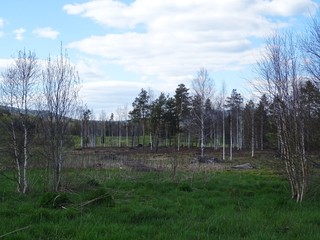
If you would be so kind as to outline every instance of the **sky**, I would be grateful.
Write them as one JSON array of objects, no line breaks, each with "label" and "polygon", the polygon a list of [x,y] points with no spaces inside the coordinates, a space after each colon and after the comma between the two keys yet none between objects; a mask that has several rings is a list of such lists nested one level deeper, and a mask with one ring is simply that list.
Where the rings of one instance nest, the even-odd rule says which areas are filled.
[{"label": "sky", "polygon": [[220,92],[224,82],[228,96],[234,88],[246,98],[250,98],[250,81],[253,76],[253,67],[263,49],[264,39],[276,30],[295,29],[302,32],[305,25],[316,12],[320,4],[319,0],[166,0],[12,0],[8,1],[2,0],[0,4],[0,72],[7,68],[19,50],[24,49],[34,51],[39,59],[45,59],[49,56],[59,55],[61,43],[67,51],[71,61],[75,65],[81,80],[81,89],[80,94],[85,105],[92,110],[97,118],[103,111],[108,116],[126,107],[130,109],[132,103],[142,89],[151,90],[155,99],[163,92],[172,96],[179,84],[184,83],[189,89],[200,68],[206,68],[215,84],[216,93]]}]

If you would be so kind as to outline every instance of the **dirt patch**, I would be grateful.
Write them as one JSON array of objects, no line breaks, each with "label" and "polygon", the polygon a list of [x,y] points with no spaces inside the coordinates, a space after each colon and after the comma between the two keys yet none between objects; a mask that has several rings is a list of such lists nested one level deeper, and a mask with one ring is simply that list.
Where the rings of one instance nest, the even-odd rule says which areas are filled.
[{"label": "dirt patch", "polygon": [[[172,169],[179,170],[201,171],[226,170],[232,169],[236,170],[233,166],[241,165],[247,162],[250,155],[248,152],[237,152],[237,156],[233,161],[221,160],[222,155],[221,152],[213,150],[207,150],[206,161],[199,162],[199,158],[200,150],[197,148],[181,148],[179,152],[174,148],[160,148],[158,152],[152,151],[148,148],[143,149],[143,148],[132,149],[127,147],[101,147],[97,148],[85,148],[72,151],[65,163],[65,167],[76,168],[93,168],[97,169],[116,168],[125,168],[136,171],[145,172],[155,172],[167,170],[171,171]],[[258,158],[250,158],[250,162],[254,167],[267,161],[259,161]]]}]

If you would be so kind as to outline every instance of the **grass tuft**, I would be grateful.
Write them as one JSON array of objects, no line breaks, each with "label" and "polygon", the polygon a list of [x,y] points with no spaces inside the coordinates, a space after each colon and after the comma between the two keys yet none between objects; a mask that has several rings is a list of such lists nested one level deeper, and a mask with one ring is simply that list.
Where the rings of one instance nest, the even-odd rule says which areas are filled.
[{"label": "grass tuft", "polygon": [[66,206],[71,204],[72,202],[66,193],[49,192],[45,192],[40,198],[40,207],[47,208],[51,208],[55,209],[60,208],[65,208]]}]

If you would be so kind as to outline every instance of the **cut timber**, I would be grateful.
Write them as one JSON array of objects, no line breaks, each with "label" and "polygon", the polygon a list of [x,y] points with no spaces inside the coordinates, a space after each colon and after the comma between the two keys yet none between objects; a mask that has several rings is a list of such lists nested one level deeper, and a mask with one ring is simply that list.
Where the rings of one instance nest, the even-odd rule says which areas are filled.
[{"label": "cut timber", "polygon": [[254,169],[255,168],[252,164],[248,163],[244,163],[246,164],[242,164],[234,166],[231,168],[238,169]]}]

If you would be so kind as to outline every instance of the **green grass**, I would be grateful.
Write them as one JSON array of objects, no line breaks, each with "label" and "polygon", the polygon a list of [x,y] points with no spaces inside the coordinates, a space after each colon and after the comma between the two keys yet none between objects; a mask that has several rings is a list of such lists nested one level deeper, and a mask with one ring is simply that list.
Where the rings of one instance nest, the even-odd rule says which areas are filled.
[{"label": "green grass", "polygon": [[[5,239],[171,239],[320,239],[320,206],[316,199],[308,199],[301,204],[297,204],[289,199],[290,191],[285,180],[265,170],[212,172],[206,173],[196,173],[193,177],[188,173],[180,172],[174,182],[168,173],[139,173],[114,170],[70,170],[65,175],[66,191],[55,195],[42,192],[41,187],[37,188],[39,181],[39,172],[33,172],[30,179],[34,181],[33,192],[25,196],[15,193],[13,184],[0,175],[0,182],[3,184],[0,191],[0,236]],[[61,201],[52,208],[50,201],[57,202],[60,197]]]}]

